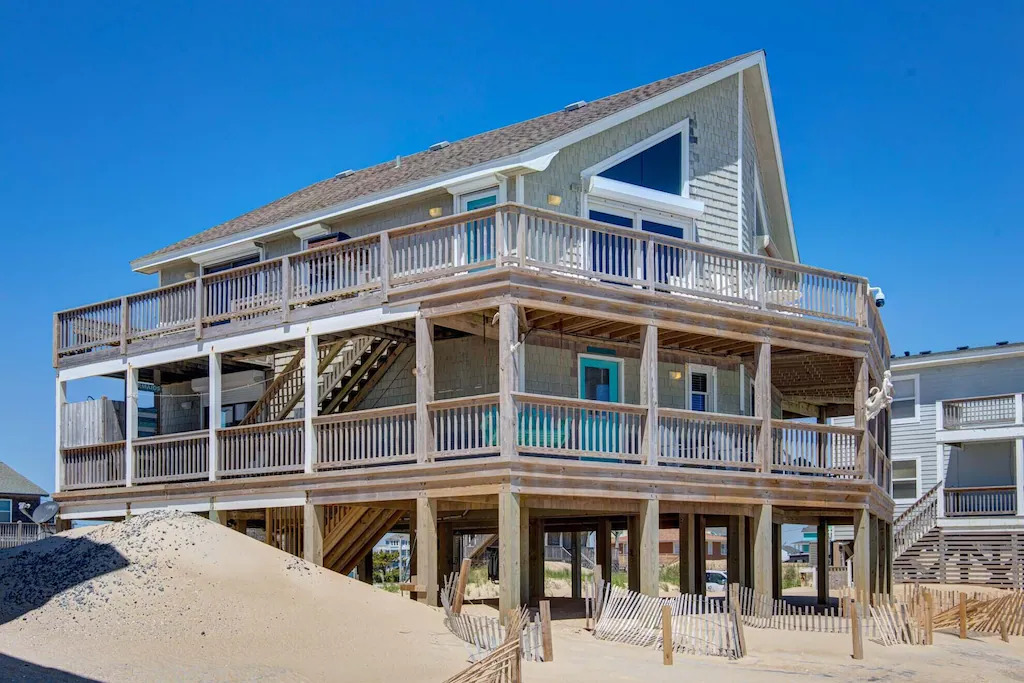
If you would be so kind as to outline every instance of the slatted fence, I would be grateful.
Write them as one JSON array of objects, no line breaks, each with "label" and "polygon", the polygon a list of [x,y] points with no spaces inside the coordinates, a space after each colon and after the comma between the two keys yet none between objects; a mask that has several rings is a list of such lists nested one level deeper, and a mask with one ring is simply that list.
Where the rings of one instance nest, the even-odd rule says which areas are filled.
[{"label": "slatted fence", "polygon": [[656,598],[602,582],[587,582],[588,601],[594,606],[595,624],[593,634],[597,639],[659,649],[663,647],[662,606],[668,605],[671,617],[672,647],[674,651],[700,655],[739,658],[745,654],[742,644],[741,627],[737,613],[725,601],[698,595],[685,594],[672,598]]}]

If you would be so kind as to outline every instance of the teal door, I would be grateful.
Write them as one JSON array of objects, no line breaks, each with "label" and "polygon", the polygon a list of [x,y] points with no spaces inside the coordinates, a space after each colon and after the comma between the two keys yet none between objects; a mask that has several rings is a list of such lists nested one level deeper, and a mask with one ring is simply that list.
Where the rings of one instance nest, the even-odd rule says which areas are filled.
[{"label": "teal door", "polygon": [[[587,357],[581,357],[579,361],[579,397],[586,400],[608,402],[621,402],[621,363],[616,360]],[[587,409],[582,412],[580,423],[580,449],[608,453],[616,453],[620,451],[619,427],[616,414],[605,411]]]},{"label": "teal door", "polygon": [[[469,221],[466,226],[466,262],[470,264],[488,260],[494,257],[493,251],[495,223],[493,217],[489,217],[478,220]],[[462,211],[466,212],[497,205],[497,190],[488,190],[483,192],[461,197]],[[473,271],[485,269],[481,268]]]}]

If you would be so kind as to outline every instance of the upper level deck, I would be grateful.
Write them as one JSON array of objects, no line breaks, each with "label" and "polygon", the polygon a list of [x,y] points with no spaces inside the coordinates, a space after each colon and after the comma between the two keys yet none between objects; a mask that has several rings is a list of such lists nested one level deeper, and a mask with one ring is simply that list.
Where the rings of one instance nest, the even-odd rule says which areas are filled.
[{"label": "upper level deck", "polygon": [[888,366],[889,346],[879,313],[869,296],[865,278],[625,228],[516,204],[509,203],[372,234],[77,308],[54,313],[53,366],[63,369],[267,329],[334,316],[338,313],[404,305],[425,306],[461,288],[465,299],[478,290],[481,300],[494,293],[487,288],[512,281],[566,296],[588,291],[612,305],[653,305],[692,316],[697,325],[702,315],[719,334],[750,338],[772,328],[809,348],[845,348],[868,354],[875,375]]}]

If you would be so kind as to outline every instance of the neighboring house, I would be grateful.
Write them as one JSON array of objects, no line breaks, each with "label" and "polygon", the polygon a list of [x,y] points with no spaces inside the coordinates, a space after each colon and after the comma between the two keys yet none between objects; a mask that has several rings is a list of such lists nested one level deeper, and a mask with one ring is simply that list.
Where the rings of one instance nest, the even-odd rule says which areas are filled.
[{"label": "neighboring house", "polygon": [[891,361],[895,397],[892,408],[892,487],[898,519],[894,551],[896,573],[906,580],[1024,586],[1024,507],[1024,421],[1022,397],[1024,390],[1024,343],[1000,343],[992,346],[898,356]]},{"label": "neighboring house", "polygon": [[0,548],[11,547],[34,541],[53,532],[53,524],[39,526],[32,521],[31,514],[40,503],[41,499],[50,494],[4,463],[0,461]]},{"label": "neighboring house", "polygon": [[[659,556],[659,565],[663,566],[674,563],[679,561],[680,545],[679,529],[660,529],[659,534],[658,552]],[[709,530],[705,530],[705,559],[718,561],[727,559],[727,537]],[[628,556],[628,533],[623,533],[615,541],[616,558],[620,566],[625,566]]]},{"label": "neighboring house", "polygon": [[[61,436],[80,427],[58,420],[57,499],[63,519],[118,518],[131,511],[171,506],[209,514],[220,522],[260,513],[279,520],[268,540],[346,574],[361,563],[387,532],[414,533],[415,576],[432,603],[440,577],[452,571],[459,535],[499,534],[501,610],[540,594],[545,531],[594,533],[596,564],[611,566],[613,529],[647,541],[633,544],[629,585],[648,592],[657,590],[659,526],[682,531],[683,589],[702,592],[705,576],[696,546],[707,527],[728,527],[742,581],[770,591],[782,524],[814,516],[859,527],[856,574],[863,585],[888,575],[885,565],[870,563],[871,549],[888,537],[892,512],[884,438],[887,415],[858,430],[827,425],[827,419],[865,410],[855,399],[879,383],[890,357],[885,332],[867,278],[800,264],[764,53],[754,52],[586,103],[567,90],[565,109],[330,178],[134,260],[133,270],[154,276],[156,288],[56,313],[54,351],[57,407],[68,415],[66,384],[91,376],[124,377],[127,412],[123,439],[69,445]],[[152,394],[156,421],[140,418]],[[836,252],[857,236],[834,235]],[[529,89],[511,87],[508,97],[529,98]]]},{"label": "neighboring house", "polygon": [[388,533],[378,541],[374,548],[375,551],[384,551],[395,552],[397,555],[396,559],[389,568],[397,570],[403,579],[408,576],[408,571],[411,552],[411,545],[409,536],[405,534]]}]

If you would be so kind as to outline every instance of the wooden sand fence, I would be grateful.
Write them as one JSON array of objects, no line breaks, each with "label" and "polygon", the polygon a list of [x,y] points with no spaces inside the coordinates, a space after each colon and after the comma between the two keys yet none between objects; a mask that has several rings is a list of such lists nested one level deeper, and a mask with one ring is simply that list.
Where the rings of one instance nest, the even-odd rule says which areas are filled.
[{"label": "wooden sand fence", "polygon": [[[615,586],[603,581],[587,582],[587,613],[594,618],[593,636],[601,640],[624,643],[662,650],[667,634],[671,651],[710,656],[720,656],[737,659],[745,655],[742,627],[737,613],[724,601],[697,595],[684,594],[673,598],[656,598]],[[668,607],[668,611],[663,622],[663,607]]]},{"label": "wooden sand fence", "polygon": [[515,637],[516,633],[521,631],[522,626],[521,622],[524,612],[519,610],[513,610],[509,612],[507,634],[506,638],[484,656],[471,664],[468,668],[448,679],[445,683],[521,683],[521,640]]},{"label": "wooden sand fence", "polygon": [[994,634],[999,633],[1005,638],[1011,635],[1024,636],[1024,591],[1013,591],[1000,596],[984,595],[976,593],[971,598],[964,592],[962,607],[957,597],[957,603],[936,614],[933,621],[934,628],[960,628],[963,621],[961,633],[969,632]]},{"label": "wooden sand fence", "polygon": [[884,645],[908,644],[917,645],[930,644],[929,625],[930,613],[924,598],[907,603],[891,596],[875,595],[871,601],[844,598],[837,607],[799,606],[758,593],[751,588],[732,584],[729,589],[729,600],[737,604],[743,625],[755,628],[827,633],[851,634],[857,629],[860,639],[871,638]]},{"label": "wooden sand fence", "polygon": [[[440,597],[445,614],[444,623],[451,632],[471,647],[470,660],[475,661],[485,658],[491,653],[500,648],[508,641],[508,629],[498,617],[462,614],[461,610],[465,584],[460,579],[461,571],[448,575],[440,592]],[[527,608],[523,607],[515,623],[520,631],[520,643],[517,649],[523,659],[530,661],[544,661],[543,652],[543,632],[541,614],[535,614],[531,617]]]}]

